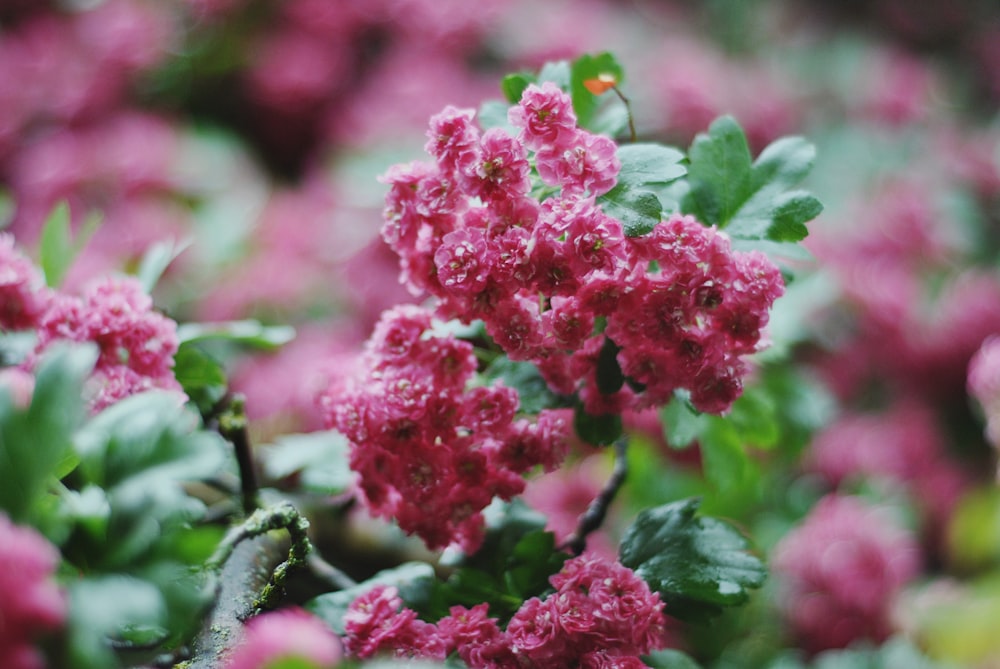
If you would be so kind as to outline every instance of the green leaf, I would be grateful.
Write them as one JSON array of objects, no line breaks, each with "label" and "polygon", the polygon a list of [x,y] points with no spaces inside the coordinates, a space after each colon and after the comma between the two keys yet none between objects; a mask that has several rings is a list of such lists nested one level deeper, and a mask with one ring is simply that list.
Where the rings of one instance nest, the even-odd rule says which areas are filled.
[{"label": "green leaf", "polygon": [[222,364],[191,341],[181,344],[174,358],[174,375],[185,393],[203,416],[209,415],[225,395],[228,389],[228,380]]},{"label": "green leaf", "polygon": [[619,220],[622,224],[626,235],[632,237],[644,235],[651,231],[662,218],[663,206],[656,194],[651,191],[633,188],[624,183],[618,183],[615,187],[597,199],[604,213]]},{"label": "green leaf", "polygon": [[193,239],[189,238],[178,242],[171,240],[160,241],[153,244],[142,257],[136,272],[136,276],[147,293],[151,293],[168,266],[181,254],[192,245]]},{"label": "green leaf", "polygon": [[535,82],[535,77],[527,73],[513,73],[505,76],[501,82],[501,89],[507,101],[512,104],[517,104],[520,100],[525,89],[531,84]]},{"label": "green leaf", "polygon": [[296,333],[292,326],[267,326],[255,320],[249,320],[230,321],[218,323],[186,323],[178,326],[178,337],[182,345],[187,343],[214,340],[220,340],[239,344],[262,350],[274,350],[294,340]]},{"label": "green leaf", "polygon": [[351,484],[354,476],[349,466],[347,438],[334,431],[319,431],[314,433],[285,435],[279,437],[274,445],[263,449],[263,468],[270,480],[277,480],[298,474],[300,487],[309,491],[329,495],[341,493]]},{"label": "green leaf", "polygon": [[712,123],[707,134],[697,135],[689,151],[690,165],[688,171],[690,187],[681,204],[684,212],[695,215],[702,223],[726,228],[729,235],[735,239],[764,240],[779,242],[792,242],[802,240],[807,234],[805,223],[823,211],[820,202],[804,191],[788,191],[807,175],[815,160],[815,148],[800,137],[782,138],[769,145],[752,164],[750,151],[742,129],[732,117],[724,116]]},{"label": "green leaf", "polygon": [[31,523],[50,486],[72,461],[71,435],[83,419],[85,411],[82,395],[83,380],[92,371],[97,351],[90,346],[54,347],[43,357],[37,371],[32,399],[29,408],[21,409],[14,406],[8,394],[0,392],[0,506],[14,522]]},{"label": "green leaf", "polygon": [[684,653],[680,651],[672,649],[662,649],[642,658],[645,664],[652,669],[701,669],[701,666],[690,657]]},{"label": "green leaf", "polygon": [[623,434],[622,415],[614,414],[592,415],[586,412],[581,405],[574,410],[574,428],[578,437],[585,442],[594,445],[610,445]]},{"label": "green leaf", "polygon": [[79,253],[96,230],[99,224],[99,218],[89,216],[81,228],[75,240],[71,230],[70,210],[66,202],[60,202],[51,212],[43,225],[40,239],[39,254],[40,264],[47,283],[50,287],[58,287]]},{"label": "green leaf", "polygon": [[679,449],[689,447],[705,428],[708,420],[707,414],[703,414],[694,409],[683,394],[675,394],[671,401],[662,408],[660,413],[664,432],[664,437],[670,447]]},{"label": "green leaf", "polygon": [[658,144],[646,143],[622,144],[617,150],[617,156],[622,164],[617,181],[629,187],[642,187],[654,184],[661,185],[667,184],[687,174],[687,169],[681,162],[685,155],[679,150]]},{"label": "green leaf", "polygon": [[509,105],[504,100],[487,100],[481,104],[477,112],[477,119],[480,126],[484,131],[493,128],[499,128],[504,129],[512,134],[516,134],[516,129],[509,123],[508,116]]},{"label": "green leaf", "polygon": [[574,110],[577,116],[579,126],[588,127],[598,107],[598,98],[585,87],[584,82],[591,79],[595,79],[603,75],[611,76],[618,85],[622,82],[624,75],[623,68],[609,51],[594,55],[586,54],[573,61],[571,68],[570,89]]},{"label": "green leaf", "polygon": [[596,374],[596,384],[600,393],[609,395],[615,393],[621,389],[625,382],[625,377],[616,357],[621,350],[610,337],[605,337],[598,355]]},{"label": "green leaf", "polygon": [[626,532],[619,549],[620,562],[633,570],[663,597],[672,616],[687,620],[704,620],[726,607],[742,604],[749,599],[748,588],[759,588],[765,580],[766,570],[761,560],[751,553],[748,540],[733,527],[718,519],[696,515],[699,504],[698,499],[689,499],[642,511]]},{"label": "green leaf", "polygon": [[551,82],[567,92],[570,88],[571,84],[572,71],[570,63],[564,60],[552,61],[545,63],[539,72],[537,79],[537,83]]},{"label": "green leaf", "polygon": [[397,588],[402,599],[406,602],[417,601],[426,597],[426,592],[435,579],[434,571],[430,564],[422,562],[408,562],[394,568],[382,571],[363,582],[346,589],[321,595],[312,599],[305,603],[305,608],[324,621],[338,634],[344,634],[343,618],[353,600],[379,585],[393,586]]},{"label": "green leaf", "polygon": [[747,483],[750,477],[750,461],[743,447],[743,440],[734,425],[726,419],[708,414],[706,424],[699,436],[704,476],[717,491],[728,491]]}]

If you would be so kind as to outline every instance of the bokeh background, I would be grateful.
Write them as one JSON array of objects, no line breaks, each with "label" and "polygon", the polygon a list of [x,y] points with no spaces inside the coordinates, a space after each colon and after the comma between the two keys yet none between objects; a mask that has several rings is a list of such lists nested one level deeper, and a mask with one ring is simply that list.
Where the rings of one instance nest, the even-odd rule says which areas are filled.
[{"label": "bokeh background", "polygon": [[[1000,667],[1000,499],[995,486],[995,453],[984,432],[990,413],[966,388],[970,360],[1000,325],[1000,9],[993,0],[786,2],[775,0],[488,0],[0,0],[0,224],[27,249],[35,249],[44,220],[59,202],[68,202],[76,235],[90,239],[65,279],[70,289],[108,271],[133,271],[155,243],[186,246],[155,289],[156,304],[177,321],[255,320],[296,326],[297,338],[276,353],[227,352],[232,386],[245,393],[258,440],[321,427],[315,395],[358,348],[383,308],[415,298],[399,287],[396,260],[379,239],[383,188],[376,178],[395,162],[421,159],[427,118],[447,104],[472,107],[499,96],[502,75],[589,52],[612,51],[626,69],[621,89],[630,98],[640,138],[684,147],[719,114],[732,114],[744,128],[755,153],[781,135],[803,134],[817,145],[818,160],[807,185],[826,205],[805,243],[814,258],[803,262],[772,323],[771,383],[782,403],[768,410],[789,416],[778,446],[758,455],[784,476],[729,493],[701,487],[697,454],[672,452],[662,444],[660,415],[634,417],[632,426],[650,436],[642,458],[658,458],[630,501],[637,507],[690,492],[706,495],[708,508],[741,521],[774,557],[775,583],[767,598],[729,620],[727,650],[706,648],[693,633],[684,642],[718,667],[763,665],[781,657],[778,648],[822,649],[903,635],[936,658],[976,667]],[[568,526],[606,476],[606,460],[594,459],[563,478],[540,483],[528,498]],[[819,550],[846,537],[854,548],[834,557]],[[805,596],[789,583],[811,583]]]}]

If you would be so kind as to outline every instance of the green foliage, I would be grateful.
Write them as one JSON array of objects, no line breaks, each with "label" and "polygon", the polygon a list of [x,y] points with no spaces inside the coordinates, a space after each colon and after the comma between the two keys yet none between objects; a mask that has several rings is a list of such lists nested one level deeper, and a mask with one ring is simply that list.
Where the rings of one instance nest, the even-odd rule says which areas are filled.
[{"label": "green foliage", "polygon": [[41,525],[50,535],[57,530],[50,525],[59,521],[58,516],[52,516],[48,497],[61,469],[72,466],[75,459],[72,449],[71,436],[83,418],[82,386],[96,359],[96,351],[89,347],[56,348],[44,357],[36,373],[36,382],[30,406],[24,409],[16,407],[8,394],[0,390],[0,507],[14,522]]},{"label": "green foliage", "polygon": [[180,346],[174,358],[174,375],[191,402],[203,416],[209,415],[223,398],[228,390],[228,379],[222,364],[195,344],[187,342]]},{"label": "green foliage", "polygon": [[621,416],[617,414],[611,414],[593,415],[585,411],[582,405],[578,405],[574,411],[574,429],[578,437],[585,442],[594,445],[610,445],[623,435],[623,425]]},{"label": "green foliage", "polygon": [[77,256],[99,225],[99,218],[88,217],[75,239],[71,230],[70,210],[66,203],[62,202],[55,207],[43,224],[39,246],[39,261],[47,283],[51,287],[58,287]]},{"label": "green foliage", "polygon": [[651,669],[701,669],[699,664],[686,654],[680,651],[672,649],[663,649],[643,658],[644,663]]},{"label": "green foliage", "polygon": [[178,326],[178,336],[182,345],[187,343],[216,341],[242,345],[261,350],[275,350],[293,340],[296,334],[294,327],[285,325],[277,326],[267,326],[256,320],[248,319],[216,323],[186,323]]},{"label": "green foliage", "polygon": [[584,83],[588,80],[596,79],[602,75],[611,77],[617,85],[621,83],[624,77],[624,70],[615,57],[610,52],[603,52],[595,55],[585,54],[574,61],[571,66],[570,85],[570,92],[578,122],[581,127],[589,127],[594,119],[599,105],[598,96],[588,90]]},{"label": "green foliage", "polygon": [[648,233],[661,220],[664,210],[661,198],[665,195],[664,187],[683,177],[688,170],[681,162],[684,157],[683,153],[673,148],[655,144],[638,143],[618,146],[617,155],[622,165],[615,187],[597,199],[605,213],[621,221],[627,236],[638,236]]},{"label": "green foliage", "polygon": [[798,184],[811,169],[815,156],[815,148],[802,138],[792,137],[779,139],[767,147],[753,163],[744,132],[732,117],[721,117],[712,123],[707,133],[698,135],[689,149],[689,190],[681,201],[682,211],[696,216],[703,224],[724,227],[733,239],[779,242],[798,242],[808,235],[805,223],[819,215],[823,208],[817,199],[803,190],[788,190]]},{"label": "green foliage", "polygon": [[226,466],[228,449],[219,435],[199,429],[200,419],[180,403],[173,393],[149,392],[127,397],[94,417],[75,433],[74,441],[80,460],[70,479],[75,489],[66,494],[65,506],[74,525],[63,546],[63,554],[81,576],[70,588],[73,624],[70,637],[71,666],[84,668],[116,666],[104,639],[129,640],[129,628],[154,629],[167,647],[192,635],[211,594],[208,581],[198,570],[219,539],[219,531],[194,525],[203,515],[204,505],[186,493],[185,483],[213,476]]},{"label": "green foliage", "polygon": [[955,669],[952,665],[935,661],[927,657],[906,638],[896,637],[889,640],[879,647],[865,647],[826,651],[819,654],[810,663],[805,663],[793,657],[780,658],[769,666],[768,669]]},{"label": "green foliage", "polygon": [[544,530],[545,518],[519,502],[493,506],[484,543],[475,554],[462,557],[447,579],[435,581],[423,599],[408,601],[426,619],[435,620],[447,615],[450,607],[459,604],[470,607],[483,602],[488,602],[490,614],[504,622],[519,609],[524,600],[540,595],[550,588],[548,578],[560,570],[568,555],[555,549],[554,535]]},{"label": "green foliage", "polygon": [[697,498],[680,501],[643,511],[625,533],[619,549],[620,562],[633,570],[661,594],[671,615],[683,620],[702,621],[721,612],[723,608],[745,603],[749,597],[748,588],[759,588],[765,580],[766,570],[760,559],[751,553],[749,541],[732,526],[718,519],[696,515],[699,505]]},{"label": "green foliage", "polygon": [[353,477],[349,464],[347,438],[334,431],[318,431],[312,433],[283,435],[277,438],[274,445],[261,449],[264,470],[270,479],[277,480],[293,476],[297,477],[297,487],[310,492],[329,495],[341,493],[349,487]]},{"label": "green foliage", "polygon": [[169,265],[194,242],[191,238],[178,242],[167,240],[158,242],[152,245],[143,256],[136,271],[136,275],[147,294],[152,291]]}]

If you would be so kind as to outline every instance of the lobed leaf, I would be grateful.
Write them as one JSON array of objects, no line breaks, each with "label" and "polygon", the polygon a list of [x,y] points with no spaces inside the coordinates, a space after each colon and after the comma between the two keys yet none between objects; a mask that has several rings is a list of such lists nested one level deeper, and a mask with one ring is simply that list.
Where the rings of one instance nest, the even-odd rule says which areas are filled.
[{"label": "lobed leaf", "polygon": [[706,225],[715,225],[725,229],[735,239],[795,242],[805,238],[808,232],[805,223],[819,215],[823,207],[815,197],[803,191],[789,191],[809,173],[815,159],[815,147],[801,137],[781,138],[764,149],[753,163],[744,132],[732,117],[724,116],[712,123],[707,134],[698,134],[689,150],[690,165],[688,171],[690,188],[681,203],[683,211],[693,215]]},{"label": "lobed leaf", "polygon": [[744,603],[749,597],[748,589],[761,587],[767,572],[760,559],[751,553],[748,540],[732,526],[718,519],[696,515],[700,500],[688,499],[642,511],[626,532],[619,549],[620,562],[633,570],[663,597],[671,616],[687,620],[703,620],[720,612],[722,608]]}]

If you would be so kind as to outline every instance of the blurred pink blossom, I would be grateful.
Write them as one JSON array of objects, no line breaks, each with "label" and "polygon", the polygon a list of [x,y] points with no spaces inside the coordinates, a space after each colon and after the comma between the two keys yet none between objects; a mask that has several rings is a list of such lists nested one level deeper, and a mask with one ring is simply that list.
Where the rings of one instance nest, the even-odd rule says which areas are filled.
[{"label": "blurred pink blossom", "polygon": [[43,669],[46,665],[41,655],[33,645],[44,635],[58,630],[63,624],[66,613],[65,597],[52,578],[60,560],[58,550],[33,529],[13,524],[4,513],[0,513],[0,622],[0,665],[7,669]]},{"label": "blurred pink blossom", "polygon": [[261,614],[247,622],[242,639],[226,660],[225,669],[267,669],[275,663],[297,661],[296,667],[316,669],[332,669],[340,664],[343,653],[340,643],[336,636],[321,620],[301,609],[289,608]]}]

